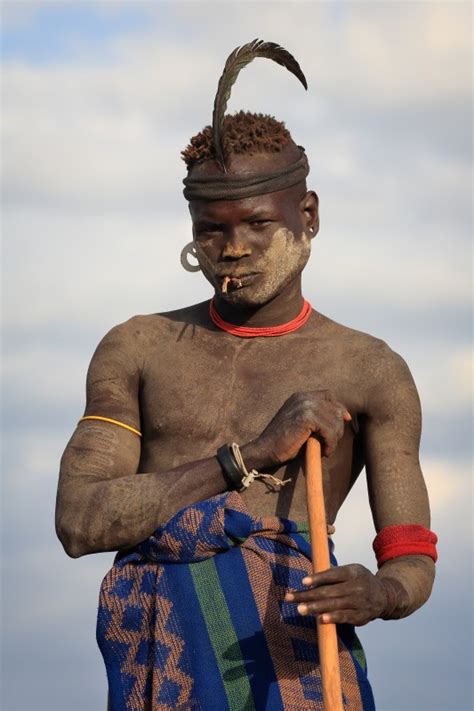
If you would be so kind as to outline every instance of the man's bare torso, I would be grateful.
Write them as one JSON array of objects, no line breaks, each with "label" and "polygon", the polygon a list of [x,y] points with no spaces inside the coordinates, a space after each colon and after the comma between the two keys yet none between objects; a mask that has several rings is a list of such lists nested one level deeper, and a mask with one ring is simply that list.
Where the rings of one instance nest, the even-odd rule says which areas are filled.
[{"label": "man's bare torso", "polygon": [[[239,338],[218,330],[208,320],[208,302],[167,314],[136,317],[129,321],[131,347],[143,360],[139,398],[143,436],[139,472],[166,471],[192,460],[212,456],[223,443],[234,441],[243,445],[258,436],[283,404],[294,392],[328,389],[348,408],[354,421],[345,425],[345,434],[332,457],[324,461],[327,516],[332,522],[363,466],[361,435],[355,436],[373,386],[381,341],[343,326],[315,312],[302,330],[282,337],[249,339]],[[250,511],[257,515],[277,515],[300,520],[306,517],[305,485],[300,458],[277,470],[277,477],[292,479],[279,493],[258,480],[243,494]]]},{"label": "man's bare torso", "polygon": [[[207,301],[175,312],[135,317],[111,330],[99,344],[88,371],[86,415],[94,419],[79,423],[62,457],[56,513],[57,532],[72,557],[100,551],[127,549],[146,539],[180,509],[225,491],[228,485],[215,455],[222,443],[238,442],[250,466],[293,480],[279,491],[271,491],[262,481],[255,481],[243,495],[251,514],[274,515],[300,520],[306,518],[306,496],[300,450],[313,430],[323,438],[323,450],[331,455],[323,459],[327,521],[332,522],[364,464],[367,472],[369,500],[376,530],[393,525],[413,523],[429,526],[429,505],[418,456],[421,422],[419,399],[407,364],[381,340],[343,326],[315,312],[301,329],[279,338],[242,339],[215,328],[209,317]],[[434,562],[427,556],[410,556],[386,562],[377,575],[390,578],[395,598],[389,615],[405,616],[427,600],[434,576]],[[346,566],[348,579],[355,575],[365,591],[355,613],[345,613],[337,619],[361,625],[381,614],[386,603],[371,572],[358,565]],[[142,439],[118,425],[100,421],[101,416],[142,429]]]}]

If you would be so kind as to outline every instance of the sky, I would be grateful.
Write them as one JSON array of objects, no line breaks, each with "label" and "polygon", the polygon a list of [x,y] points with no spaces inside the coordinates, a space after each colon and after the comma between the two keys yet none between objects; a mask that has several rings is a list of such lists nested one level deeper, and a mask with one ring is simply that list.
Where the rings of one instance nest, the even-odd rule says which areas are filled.
[{"label": "sky", "polygon": [[[164,311],[208,298],[210,288],[201,275],[184,273],[178,261],[181,248],[191,238],[190,221],[181,190],[184,167],[179,155],[190,137],[210,121],[217,80],[230,50],[256,37],[278,42],[296,55],[308,79],[309,91],[305,94],[294,78],[272,63],[258,60],[241,73],[228,108],[261,111],[285,120],[296,141],[305,146],[311,165],[309,184],[320,195],[321,226],[304,279],[304,293],[316,309],[342,323],[380,337],[405,358],[417,383],[424,411],[421,461],[431,499],[432,528],[439,536],[437,576],[431,600],[413,616],[399,622],[374,622],[360,630],[379,711],[468,711],[472,706],[472,550],[471,417],[472,51],[472,5],[467,2],[155,2],[18,0],[2,3],[2,204],[3,302],[2,683],[3,711],[98,711],[105,707],[106,676],[94,637],[99,584],[112,563],[112,554],[67,558],[54,534],[54,506],[60,456],[83,410],[86,367],[99,340],[113,326],[135,314]],[[371,545],[374,533],[363,475],[336,519],[336,552],[341,563],[359,562],[376,571]]]}]

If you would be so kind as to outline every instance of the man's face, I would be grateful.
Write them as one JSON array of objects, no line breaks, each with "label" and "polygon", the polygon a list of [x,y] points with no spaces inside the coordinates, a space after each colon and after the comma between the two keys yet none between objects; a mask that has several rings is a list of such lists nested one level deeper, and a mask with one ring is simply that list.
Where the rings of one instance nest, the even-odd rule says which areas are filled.
[{"label": "man's face", "polygon": [[[314,193],[308,193],[299,185],[287,190],[239,200],[191,201],[190,206],[196,250],[202,271],[219,296],[232,303],[248,306],[264,304],[272,298],[298,277],[308,260],[310,253],[310,226],[317,232],[317,199]],[[281,154],[249,156],[237,155],[232,160],[229,171],[240,174],[277,170],[288,162],[288,157]],[[214,163],[200,165],[200,174],[214,174]]]}]

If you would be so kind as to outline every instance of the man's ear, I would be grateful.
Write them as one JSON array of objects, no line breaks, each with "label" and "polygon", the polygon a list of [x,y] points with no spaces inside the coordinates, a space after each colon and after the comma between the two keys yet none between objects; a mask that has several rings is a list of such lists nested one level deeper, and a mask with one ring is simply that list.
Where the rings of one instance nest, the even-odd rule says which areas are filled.
[{"label": "man's ear", "polygon": [[308,191],[301,201],[300,208],[303,214],[303,220],[304,228],[310,237],[314,237],[319,231],[319,199],[317,195],[314,191]]}]

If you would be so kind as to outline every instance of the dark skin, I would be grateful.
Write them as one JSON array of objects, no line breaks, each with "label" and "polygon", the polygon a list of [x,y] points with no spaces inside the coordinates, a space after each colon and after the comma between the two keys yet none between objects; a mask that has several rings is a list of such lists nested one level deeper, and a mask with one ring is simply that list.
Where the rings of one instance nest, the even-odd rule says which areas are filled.
[{"label": "dark skin", "polygon": [[[302,454],[308,437],[315,434],[322,441],[325,501],[328,520],[331,524],[364,465],[367,471],[369,496],[376,531],[388,525],[417,523],[430,528],[429,504],[418,457],[421,421],[417,391],[405,362],[381,340],[338,324],[315,311],[302,329],[279,338],[240,339],[216,328],[210,321],[207,302],[166,314],[138,316],[112,330],[101,342],[92,360],[88,376],[86,414],[110,417],[142,430],[142,439],[121,427],[97,421],[80,422],[63,455],[57,501],[57,532],[68,554],[75,557],[94,552],[124,549],[138,544],[181,508],[225,491],[227,486],[214,453],[223,442],[239,442],[246,465],[293,481],[278,491],[257,480],[241,495],[253,515],[276,515],[299,520],[307,518]],[[319,228],[317,195],[300,185],[284,191],[235,201],[193,202],[190,206],[196,250],[205,276],[214,287],[218,312],[228,322],[256,327],[278,325],[296,317],[302,306],[301,273],[309,255],[310,242]],[[341,566],[305,579],[305,591],[289,591],[287,599],[296,603],[301,614],[318,614],[322,621],[362,625],[377,617],[396,618],[410,614],[428,599],[434,578],[434,563],[427,556],[407,556],[386,562],[376,574],[357,564]],[[230,170],[237,172],[276,169],[294,159],[294,148],[278,154],[233,157]],[[195,169],[211,175],[218,168],[209,160]]]}]

